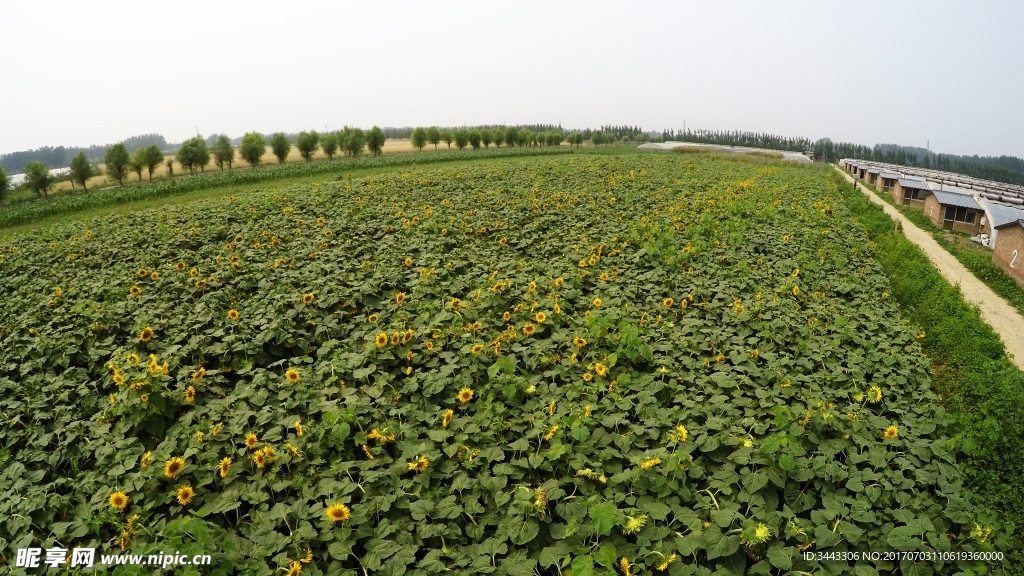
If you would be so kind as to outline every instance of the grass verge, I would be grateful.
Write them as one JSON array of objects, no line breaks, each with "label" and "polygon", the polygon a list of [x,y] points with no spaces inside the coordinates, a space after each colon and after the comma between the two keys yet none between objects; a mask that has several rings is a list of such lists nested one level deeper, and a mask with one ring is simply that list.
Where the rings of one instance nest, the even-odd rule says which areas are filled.
[{"label": "grass verge", "polygon": [[1024,526],[1024,374],[1008,360],[998,336],[981,319],[977,311],[966,303],[957,289],[942,277],[919,248],[904,237],[880,206],[872,203],[834,171],[832,176],[843,191],[846,207],[876,245],[875,256],[890,278],[894,296],[900,304],[905,316],[927,330],[921,345],[932,362],[934,387],[956,424],[952,448],[956,451],[967,489],[975,503],[995,516],[998,527],[995,533],[1006,534],[1007,541],[996,543],[997,550],[1006,552],[1010,574],[1024,574],[1024,535],[1015,528]]}]

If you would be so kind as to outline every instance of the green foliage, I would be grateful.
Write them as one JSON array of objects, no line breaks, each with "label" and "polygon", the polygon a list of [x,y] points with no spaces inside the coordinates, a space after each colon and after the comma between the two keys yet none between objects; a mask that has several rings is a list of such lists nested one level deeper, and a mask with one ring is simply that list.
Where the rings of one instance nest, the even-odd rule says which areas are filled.
[{"label": "green foliage", "polygon": [[410,138],[411,144],[416,148],[421,151],[423,147],[427,144],[427,133],[425,129],[421,127],[416,127],[412,132]]},{"label": "green foliage", "polygon": [[594,146],[599,146],[602,144],[607,143],[607,141],[604,133],[600,131],[594,131],[591,135],[591,141]]},{"label": "green foliage", "polygon": [[[160,148],[155,144],[151,144],[145,148],[145,153],[144,162],[147,168],[150,182],[152,180],[153,173],[157,166],[164,162],[164,156]],[[170,175],[174,175],[171,171]]]},{"label": "green foliage", "polygon": [[43,163],[36,161],[32,161],[27,164],[25,168],[26,182],[27,187],[34,192],[41,198],[46,199],[49,188],[51,188],[55,182],[55,178],[50,174],[47,168]]},{"label": "green foliage", "polygon": [[434,146],[435,150],[437,149],[437,146],[441,140],[441,134],[440,130],[436,127],[429,127],[426,132],[426,138],[428,142]]},{"label": "green foliage", "polygon": [[135,150],[129,163],[129,168],[136,173],[139,181],[142,181],[142,172],[146,169],[145,158],[146,152],[145,148],[139,148]]},{"label": "green foliage", "polygon": [[508,147],[512,147],[516,145],[521,145],[519,138],[519,132],[517,128],[513,127],[507,127],[505,130],[505,141]]},{"label": "green foliage", "polygon": [[566,138],[567,142],[571,145],[576,146],[577,148],[581,146],[583,141],[583,136],[581,132],[576,131],[569,134]]},{"label": "green foliage", "polygon": [[302,131],[299,135],[296,141],[296,145],[301,155],[306,162],[310,162],[314,153],[319,149],[320,143],[320,135],[315,131],[306,132]]},{"label": "green foliage", "polygon": [[339,143],[337,134],[334,132],[328,132],[321,135],[320,142],[320,146],[327,158],[332,160],[338,149]]},{"label": "green foliage", "polygon": [[453,136],[456,147],[461,151],[469,144],[470,135],[468,130],[463,129],[459,129],[454,132]]},{"label": "green foliage", "polygon": [[[107,207],[118,206],[131,201],[183,195],[202,190],[296,178],[336,174],[342,171],[415,164],[425,164],[474,159],[477,157],[469,152],[445,151],[437,154],[425,155],[410,154],[404,155],[387,155],[375,158],[345,159],[298,164],[272,165],[248,170],[200,175],[187,179],[175,178],[127,187],[123,189],[95,192],[87,196],[65,195],[48,202],[23,202],[0,213],[0,228],[29,223],[48,217],[68,215],[83,211]],[[537,151],[506,151],[486,153],[486,157],[495,158],[539,155]]]},{"label": "green foliage", "polygon": [[382,129],[376,126],[375,126],[366,134],[366,144],[369,151],[375,156],[381,155],[383,147],[386,141],[386,137]]},{"label": "green foliage", "polygon": [[254,168],[259,165],[261,157],[265,153],[266,143],[264,137],[259,133],[254,131],[244,135],[239,147],[239,153],[240,157]]},{"label": "green foliage", "polygon": [[357,128],[353,128],[346,126],[343,130],[339,138],[339,142],[346,153],[353,157],[358,157],[362,151],[366,144],[366,133],[361,129]]},{"label": "green foliage", "polygon": [[187,168],[192,175],[196,167],[200,168],[202,172],[205,172],[205,166],[210,162],[210,154],[204,140],[200,135],[183,142],[176,156],[178,162],[183,168]]},{"label": "green foliage", "polygon": [[481,144],[481,131],[477,129],[473,129],[468,132],[468,140],[473,149],[476,150],[480,148]]},{"label": "green foliage", "polygon": [[284,163],[291,149],[291,144],[285,134],[279,132],[272,135],[270,142],[270,146],[273,153],[278,159],[280,164]]},{"label": "green foliage", "polygon": [[487,149],[493,140],[493,135],[491,130],[487,129],[479,129],[482,144],[484,148]]},{"label": "green foliage", "polygon": [[10,184],[11,182],[10,177],[2,166],[0,166],[0,207],[5,206],[6,195],[10,188]]},{"label": "green foliage", "polygon": [[440,140],[447,144],[449,151],[451,148],[451,144],[453,143],[454,137],[453,132],[449,129],[444,129],[440,131]]},{"label": "green foliage", "polygon": [[95,175],[96,171],[83,152],[80,152],[72,161],[70,165],[70,176],[73,182],[77,182],[81,184],[83,191],[87,191],[87,183],[88,179]]},{"label": "green foliage", "polygon": [[[237,198],[169,207],[54,227],[0,245],[0,292],[8,296],[0,330],[0,447],[0,501],[9,510],[0,537],[11,545],[109,547],[136,513],[131,549],[212,550],[223,573],[284,573],[290,560],[312,554],[309,573],[594,573],[617,572],[622,557],[636,574],[651,574],[670,555],[678,556],[668,573],[855,573],[851,564],[804,559],[797,546],[823,551],[871,550],[968,551],[1005,545],[1004,532],[975,536],[977,513],[962,497],[961,479],[950,451],[946,416],[933,391],[915,327],[901,320],[875,250],[820,170],[670,155],[572,156],[481,163],[419,173],[414,187],[403,172],[254,192]],[[914,569],[951,573],[975,566],[921,562]],[[333,523],[324,513],[333,504],[345,504],[348,518]],[[164,476],[165,463],[180,456],[185,468],[173,479]],[[132,499],[121,513],[107,499],[119,489]],[[175,491],[186,484],[196,492],[187,505],[178,504]],[[883,573],[909,572],[891,563],[874,565]],[[234,460],[224,477],[216,471],[223,457]],[[882,398],[870,401],[867,387],[879,386]],[[898,425],[896,437],[881,437],[889,425]]]},{"label": "green foliage", "polygon": [[505,141],[505,134],[504,130],[500,127],[495,127],[491,129],[491,139],[495,144],[496,147],[500,147]]},{"label": "green foliage", "polygon": [[107,176],[118,182],[120,186],[124,186],[124,180],[127,175],[129,166],[131,159],[124,143],[119,143],[110,147],[107,151],[104,158],[104,170]]},{"label": "green foliage", "polygon": [[212,150],[215,162],[222,172],[224,169],[224,164],[227,164],[229,169],[232,167],[235,155],[235,150],[229,138],[225,135],[220,135],[214,145]]}]

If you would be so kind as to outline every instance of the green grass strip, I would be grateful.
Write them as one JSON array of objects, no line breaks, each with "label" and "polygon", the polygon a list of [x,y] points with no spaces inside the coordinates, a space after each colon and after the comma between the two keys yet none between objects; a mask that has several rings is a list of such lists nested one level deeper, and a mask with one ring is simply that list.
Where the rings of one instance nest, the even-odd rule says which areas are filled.
[{"label": "green grass strip", "polygon": [[876,244],[875,256],[890,278],[894,296],[908,319],[924,327],[927,334],[921,345],[932,362],[934,387],[956,424],[951,448],[956,450],[967,490],[974,502],[995,515],[999,526],[995,533],[1009,534],[1006,542],[996,541],[996,549],[1007,553],[1007,562],[1001,565],[1014,574],[1024,574],[1024,535],[1015,527],[1024,527],[1024,374],[1008,360],[998,335],[982,321],[978,312],[964,301],[958,289],[943,278],[920,248],[906,239],[881,206],[872,203],[834,171],[832,176],[843,191],[845,203],[855,220]]}]

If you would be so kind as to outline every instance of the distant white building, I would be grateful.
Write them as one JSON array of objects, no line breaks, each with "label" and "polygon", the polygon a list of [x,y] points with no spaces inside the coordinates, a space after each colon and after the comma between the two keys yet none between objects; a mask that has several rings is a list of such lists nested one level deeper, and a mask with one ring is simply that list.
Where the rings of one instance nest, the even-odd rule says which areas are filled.
[{"label": "distant white building", "polygon": [[[22,185],[26,180],[26,175],[22,173],[20,174],[15,174],[10,176],[10,183],[11,187],[16,187]],[[61,177],[71,172],[69,167],[52,169],[48,171],[51,176]]]}]

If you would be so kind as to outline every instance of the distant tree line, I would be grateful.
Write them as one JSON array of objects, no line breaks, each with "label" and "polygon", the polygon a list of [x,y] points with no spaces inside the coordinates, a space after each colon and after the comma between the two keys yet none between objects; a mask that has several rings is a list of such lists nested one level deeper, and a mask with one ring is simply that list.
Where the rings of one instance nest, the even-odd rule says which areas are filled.
[{"label": "distant tree line", "polygon": [[[69,167],[72,159],[80,153],[84,153],[87,159],[91,162],[97,163],[102,161],[111,144],[105,145],[95,145],[87,147],[43,147],[33,150],[21,151],[0,155],[0,165],[10,174],[24,173],[27,165],[32,161],[40,162],[49,168]],[[168,149],[168,144],[162,135],[156,134],[148,134],[130,137],[123,142],[130,153],[134,153],[137,149],[155,145],[161,149]]]},{"label": "distant tree line", "polygon": [[693,130],[665,130],[662,135],[665,140],[734,146],[801,152],[810,150],[812,144],[810,139],[799,137],[788,137],[771,134],[741,131]]}]

